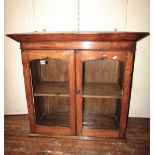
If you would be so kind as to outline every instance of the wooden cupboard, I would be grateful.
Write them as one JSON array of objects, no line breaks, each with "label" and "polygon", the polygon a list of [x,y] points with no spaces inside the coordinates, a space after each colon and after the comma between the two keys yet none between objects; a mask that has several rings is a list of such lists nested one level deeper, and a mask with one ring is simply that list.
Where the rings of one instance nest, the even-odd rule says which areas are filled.
[{"label": "wooden cupboard", "polygon": [[133,69],[136,45],[136,42],[150,34],[146,32],[81,32],[41,33],[35,33],[12,34],[6,35],[20,43],[21,51],[26,94],[31,133],[35,134],[50,135],[92,136],[97,137],[125,137],[128,116],[130,96]]}]

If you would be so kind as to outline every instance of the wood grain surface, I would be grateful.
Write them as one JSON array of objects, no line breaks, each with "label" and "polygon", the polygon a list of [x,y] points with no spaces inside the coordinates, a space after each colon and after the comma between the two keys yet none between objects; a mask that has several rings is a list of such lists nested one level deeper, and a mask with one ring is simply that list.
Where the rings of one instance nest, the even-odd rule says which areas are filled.
[{"label": "wood grain surface", "polygon": [[4,147],[5,155],[40,155],[44,154],[65,155],[106,155],[133,155],[131,154],[138,155],[150,155],[150,136],[149,132],[150,130],[150,126],[149,119],[145,118],[129,118],[127,130],[127,134],[126,139],[104,138],[98,138],[90,137],[82,136],[84,137],[72,136],[56,136],[52,135],[48,136],[44,135],[44,137],[40,136],[34,137],[28,135],[30,131],[28,117],[27,115],[17,115],[12,116],[5,116],[4,119],[5,124],[4,125]]}]

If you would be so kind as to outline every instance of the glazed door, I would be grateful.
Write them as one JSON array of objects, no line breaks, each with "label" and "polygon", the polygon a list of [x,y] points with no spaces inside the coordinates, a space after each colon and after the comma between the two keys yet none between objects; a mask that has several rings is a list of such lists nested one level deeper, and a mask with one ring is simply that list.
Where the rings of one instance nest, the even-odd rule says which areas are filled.
[{"label": "glazed door", "polygon": [[130,85],[130,81],[127,85],[127,81],[125,79],[125,70],[129,70],[133,68],[126,68],[128,63],[127,62],[127,52],[125,51],[82,51],[78,50],[80,51],[76,51],[76,80],[77,96],[76,100],[77,118],[77,134],[86,136],[107,137],[120,137],[122,131],[124,130],[127,117],[128,101],[125,101],[126,89],[125,87]]},{"label": "glazed door", "polygon": [[[25,56],[27,59],[24,64],[25,76],[25,81],[30,81],[31,88],[26,85],[27,93],[27,97],[29,113],[29,117],[31,125],[32,133],[44,133],[60,135],[75,135],[75,98],[74,100],[75,92],[75,74],[74,51],[68,50],[70,51],[60,50],[31,50],[22,53],[24,59]],[[31,76],[26,76],[29,74]]]}]

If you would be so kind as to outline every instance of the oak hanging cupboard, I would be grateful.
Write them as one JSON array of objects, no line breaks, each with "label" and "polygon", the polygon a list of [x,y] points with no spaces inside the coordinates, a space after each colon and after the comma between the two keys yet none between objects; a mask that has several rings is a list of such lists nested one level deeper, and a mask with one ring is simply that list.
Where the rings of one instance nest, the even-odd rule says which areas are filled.
[{"label": "oak hanging cupboard", "polygon": [[48,32],[40,33],[34,33],[12,34],[6,35],[20,43],[26,94],[31,133],[38,135],[59,135],[82,136],[105,137],[125,137],[129,106],[131,86],[136,44],[137,41],[147,36],[149,33],[137,32],[82,32],[46,33]]}]

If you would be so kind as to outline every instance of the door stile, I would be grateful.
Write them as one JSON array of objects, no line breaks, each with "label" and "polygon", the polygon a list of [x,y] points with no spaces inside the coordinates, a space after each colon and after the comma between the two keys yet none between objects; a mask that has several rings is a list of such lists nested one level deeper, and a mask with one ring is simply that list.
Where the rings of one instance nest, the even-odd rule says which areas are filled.
[{"label": "door stile", "polygon": [[76,103],[77,119],[77,135],[82,135],[82,66],[81,53],[77,51],[76,52],[76,93],[77,91],[76,96]]},{"label": "door stile", "polygon": [[74,92],[75,88],[75,56],[74,51],[69,51],[68,54],[69,52],[68,59],[69,75],[69,88],[70,104],[70,122],[71,130],[71,134],[74,135],[76,134],[76,115],[75,117],[76,113],[75,100],[75,90]]}]

